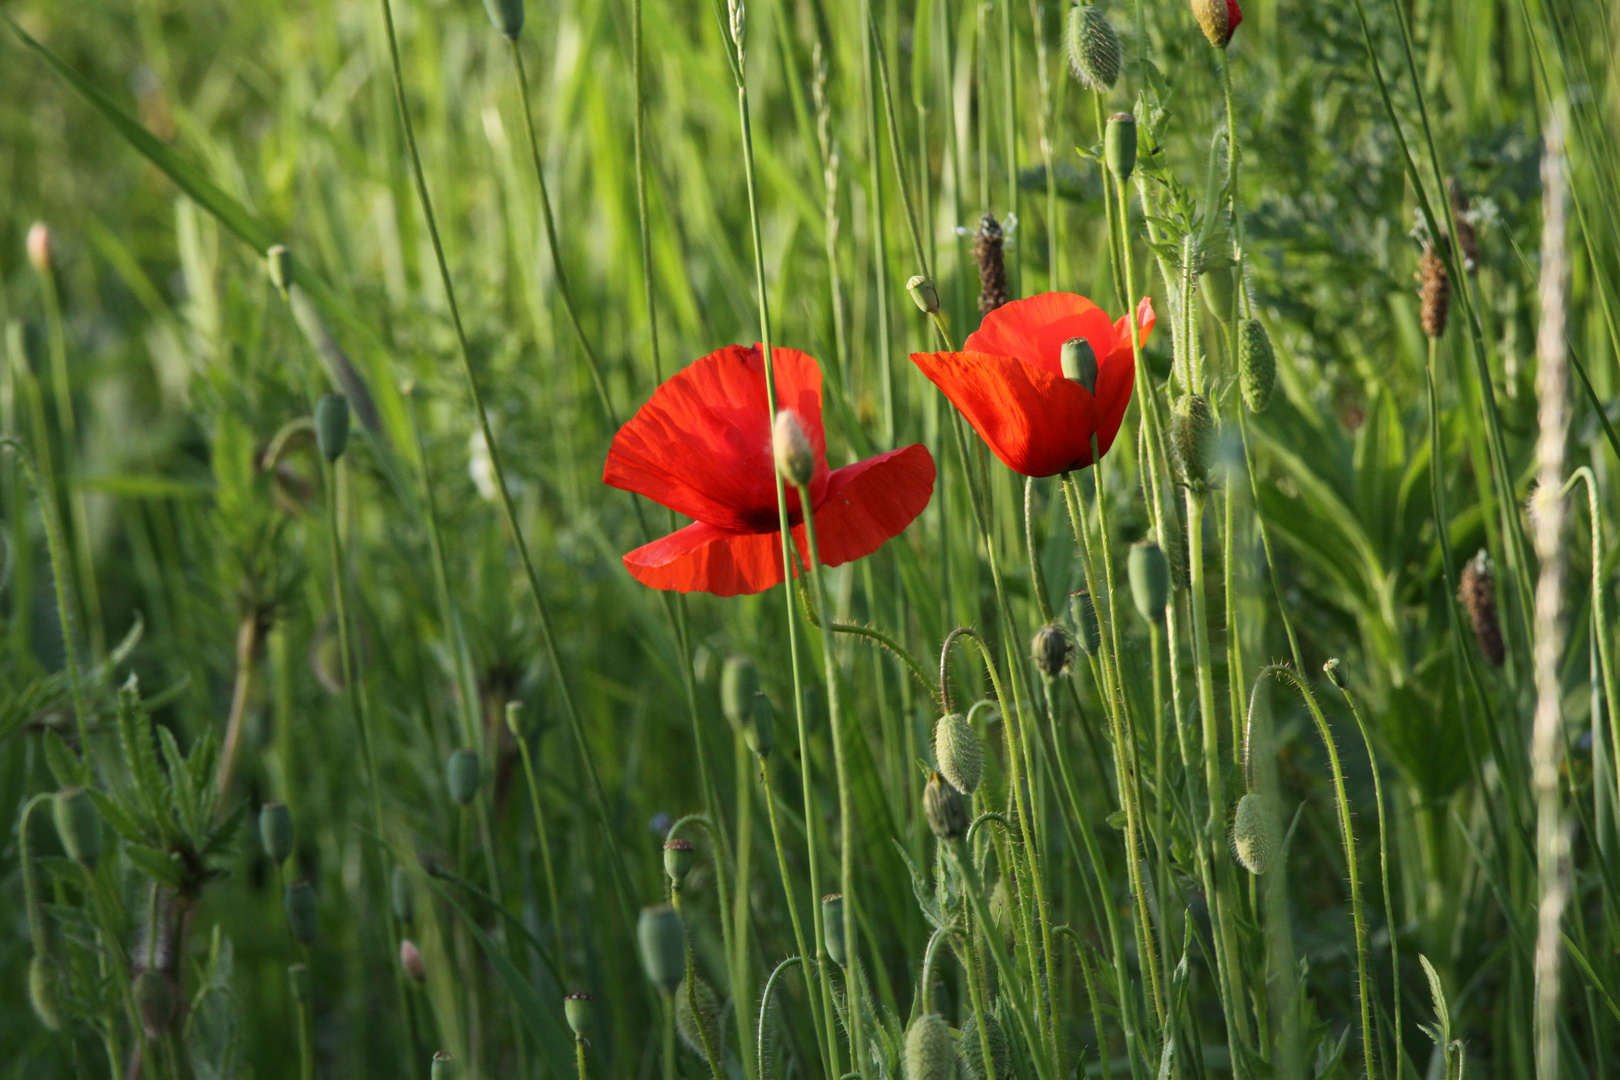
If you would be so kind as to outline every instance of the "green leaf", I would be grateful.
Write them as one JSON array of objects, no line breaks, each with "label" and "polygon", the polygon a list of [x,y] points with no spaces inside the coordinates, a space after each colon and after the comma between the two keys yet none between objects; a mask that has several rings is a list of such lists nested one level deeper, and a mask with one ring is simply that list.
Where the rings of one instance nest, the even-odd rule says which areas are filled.
[{"label": "green leaf", "polygon": [[1449,1009],[1445,994],[1438,974],[1426,956],[1420,953],[1419,958],[1429,984],[1440,1037],[1434,1040],[1442,1049],[1450,1042]]},{"label": "green leaf", "polygon": [[46,731],[44,741],[45,753],[48,767],[59,788],[86,785],[89,779],[89,770],[87,764],[81,761],[68,747],[63,739],[55,731]]},{"label": "green leaf", "polygon": [[142,828],[117,800],[103,792],[93,788],[87,790],[90,798],[105,822],[127,841],[136,844],[150,844],[160,839],[155,833]]},{"label": "green leaf", "polygon": [[126,852],[131,861],[137,868],[160,882],[172,888],[179,889],[183,883],[183,870],[179,863],[170,855],[152,848],[137,844],[126,847]]}]

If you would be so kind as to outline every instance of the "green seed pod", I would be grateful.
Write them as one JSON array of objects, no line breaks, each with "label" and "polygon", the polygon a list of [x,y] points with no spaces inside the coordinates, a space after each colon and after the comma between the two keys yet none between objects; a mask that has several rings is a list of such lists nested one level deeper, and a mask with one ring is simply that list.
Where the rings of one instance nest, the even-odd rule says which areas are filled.
[{"label": "green seed pod", "polygon": [[29,994],[34,1011],[43,1025],[52,1032],[60,1030],[63,1022],[62,1003],[64,975],[62,967],[55,957],[47,953],[33,955],[29,969]]},{"label": "green seed pod", "polygon": [[318,928],[317,897],[313,887],[309,882],[301,880],[288,885],[284,892],[284,908],[289,928],[295,940],[306,946],[312,945],[316,937]]},{"label": "green seed pod", "polygon": [[459,1071],[455,1065],[455,1059],[453,1055],[441,1050],[434,1053],[432,1060],[430,1072],[430,1080],[454,1080]]},{"label": "green seed pod", "polygon": [[1071,75],[1087,89],[1100,93],[1113,89],[1120,74],[1123,51],[1119,35],[1098,6],[1087,3],[1071,6],[1065,26],[1065,43]]},{"label": "green seed pod", "polygon": [[1183,395],[1173,404],[1170,428],[1172,454],[1178,478],[1185,486],[1200,492],[1208,490],[1211,464],[1215,453],[1216,430],[1213,414],[1207,401],[1202,395]]},{"label": "green seed pod", "polygon": [[830,894],[822,898],[821,905],[824,944],[828,955],[840,968],[846,967],[848,957],[846,944],[844,920],[844,900],[841,894]]},{"label": "green seed pod", "polygon": [[993,1076],[986,1078],[983,1051],[980,1043],[976,1016],[969,1016],[960,1029],[959,1060],[963,1077],[967,1080],[1005,1080],[1013,1074],[1010,1048],[1005,1031],[993,1013],[985,1012],[985,1032],[990,1049],[991,1064],[994,1070]]},{"label": "green seed pod", "polygon": [[292,852],[294,840],[293,824],[288,806],[281,802],[264,803],[259,816],[259,827],[261,842],[266,855],[276,867],[282,865]]},{"label": "green seed pod", "polygon": [[905,1080],[954,1080],[957,1057],[956,1041],[944,1019],[937,1013],[919,1014],[907,1030],[904,1054]]},{"label": "green seed pod", "polygon": [[1094,602],[1087,591],[1081,590],[1070,595],[1069,612],[1075,630],[1074,643],[1082,653],[1091,656],[1096,655],[1100,645],[1101,635]]},{"label": "green seed pod", "polygon": [[272,283],[285,301],[288,297],[290,289],[294,281],[292,261],[287,248],[280,243],[269,248],[266,254],[268,271]]},{"label": "green seed pod", "polygon": [[158,1039],[171,1028],[178,1010],[178,992],[171,978],[165,974],[153,969],[147,969],[135,977],[132,987],[132,995],[144,1031],[148,1039]]},{"label": "green seed pod", "polygon": [[1089,392],[1095,393],[1098,370],[1097,358],[1094,349],[1088,340],[1081,336],[1067,340],[1062,346],[1060,356],[1061,369],[1065,378],[1082,386]]},{"label": "green seed pod", "polygon": [[677,837],[666,842],[663,849],[664,868],[673,885],[678,888],[692,867],[695,860],[695,847],[689,839]]},{"label": "green seed pod", "polygon": [[940,772],[955,789],[969,796],[976,790],[982,777],[984,762],[984,749],[978,734],[962,714],[951,713],[941,717],[937,722],[934,733],[934,746],[936,762]]},{"label": "green seed pod", "polygon": [[968,809],[962,795],[943,778],[940,773],[934,772],[924,791],[924,804],[925,816],[936,837],[942,841],[959,840],[964,836],[969,825]]},{"label": "green seed pod", "polygon": [[[713,988],[698,975],[690,985],[683,980],[675,992],[675,1018],[677,1030],[683,1043],[696,1055],[706,1055],[703,1036],[707,1035],[708,1045],[719,1051],[719,1001]],[[694,997],[696,1008],[695,1014],[693,1007]]]},{"label": "green seed pod", "polygon": [[1162,623],[1169,600],[1170,577],[1168,560],[1162,547],[1150,537],[1133,544],[1128,557],[1128,574],[1134,603],[1140,615],[1151,623]]},{"label": "green seed pod", "polygon": [[287,970],[289,989],[295,1002],[306,1003],[310,1000],[311,988],[308,966],[302,963],[290,964]]},{"label": "green seed pod", "polygon": [[1128,181],[1133,174],[1137,153],[1137,126],[1135,117],[1131,113],[1120,112],[1110,117],[1105,128],[1104,151],[1105,161],[1111,173],[1120,182]]},{"label": "green seed pod", "polygon": [[1261,793],[1249,792],[1240,799],[1236,808],[1232,830],[1232,845],[1234,853],[1240,863],[1254,875],[1264,874],[1281,845],[1281,839],[1279,822],[1269,799]]},{"label": "green seed pod", "polygon": [[940,311],[940,302],[936,287],[930,279],[923,275],[915,275],[907,281],[907,289],[919,309],[925,313],[931,315]]},{"label": "green seed pod", "polygon": [[665,904],[642,908],[638,922],[638,940],[643,966],[648,977],[663,993],[672,993],[680,984],[684,977],[686,940],[683,920],[671,905]]},{"label": "green seed pod", "polygon": [[1245,405],[1254,413],[1263,412],[1269,403],[1275,384],[1275,361],[1274,352],[1269,336],[1262,323],[1254,318],[1240,321],[1238,332],[1238,364],[1241,392]]},{"label": "green seed pod", "polygon": [[403,925],[410,925],[414,916],[414,899],[409,876],[403,866],[395,865],[390,876],[390,901],[394,916]]},{"label": "green seed pod", "polygon": [[1048,679],[1056,679],[1068,671],[1075,651],[1069,635],[1064,629],[1054,624],[1048,624],[1041,627],[1032,639],[1031,656],[1044,677]]},{"label": "green seed pod", "polygon": [[325,394],[317,401],[314,414],[314,423],[319,451],[328,462],[334,462],[344,454],[349,435],[350,411],[347,398],[339,394]]},{"label": "green seed pod", "polygon": [[99,814],[87,791],[81,787],[69,787],[56,792],[53,798],[53,815],[60,842],[71,859],[92,870],[98,860],[101,846],[101,824]]},{"label": "green seed pod", "polygon": [[523,0],[485,0],[486,10],[494,26],[509,39],[514,41],[518,38],[524,23],[525,14]]},{"label": "green seed pod", "polygon": [[590,1025],[594,1010],[594,997],[589,992],[575,991],[565,996],[564,1001],[565,1018],[576,1039],[583,1040]]},{"label": "green seed pod", "polygon": [[460,748],[453,752],[447,763],[447,780],[449,793],[458,806],[467,807],[476,796],[481,782],[481,767],[478,751],[468,748]]},{"label": "green seed pod", "polygon": [[799,417],[790,409],[783,409],[777,412],[773,428],[773,453],[777,469],[784,481],[798,487],[807,486],[813,477],[815,469],[815,459],[813,449]]}]

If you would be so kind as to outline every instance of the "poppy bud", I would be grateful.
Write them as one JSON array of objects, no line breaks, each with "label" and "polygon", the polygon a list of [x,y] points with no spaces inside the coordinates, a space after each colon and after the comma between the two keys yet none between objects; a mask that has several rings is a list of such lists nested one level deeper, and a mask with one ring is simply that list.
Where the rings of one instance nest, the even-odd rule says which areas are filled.
[{"label": "poppy bud", "polygon": [[1203,295],[1209,311],[1219,320],[1224,323],[1230,320],[1234,306],[1234,274],[1232,266],[1217,266],[1206,270],[1199,276],[1199,289]]},{"label": "poppy bud", "polygon": [[1133,174],[1137,153],[1137,133],[1135,116],[1127,112],[1113,114],[1108,120],[1105,128],[1104,149],[1105,161],[1110,171],[1119,182],[1128,181]]},{"label": "poppy bud", "polygon": [[1135,606],[1144,619],[1153,623],[1162,622],[1169,598],[1169,564],[1163,548],[1151,538],[1146,538],[1133,544],[1128,557],[1128,574]]},{"label": "poppy bud", "polygon": [[53,798],[53,816],[60,841],[68,856],[88,869],[93,869],[99,857],[101,842],[101,827],[99,815],[87,791],[81,787],[70,787],[58,791]]},{"label": "poppy bud", "polygon": [[973,254],[980,272],[981,286],[979,305],[981,313],[987,314],[1005,304],[1008,298],[1004,252],[1004,231],[991,213],[986,212],[983,217],[974,241]]},{"label": "poppy bud", "polygon": [[1201,395],[1183,395],[1173,404],[1170,428],[1172,454],[1180,482],[1195,491],[1207,491],[1211,464],[1214,454],[1216,435],[1213,414],[1206,399]]},{"label": "poppy bud", "polygon": [[259,827],[261,842],[266,855],[276,867],[284,863],[292,851],[294,840],[293,825],[289,809],[284,802],[273,802],[263,805],[259,818]]},{"label": "poppy bud", "polygon": [[695,847],[689,839],[677,837],[665,843],[663,849],[663,857],[665,870],[673,885],[678,888],[690,870],[695,859]]},{"label": "poppy bud", "polygon": [[590,1025],[594,1008],[594,997],[589,992],[575,991],[565,996],[564,1001],[565,1018],[576,1039],[583,1040]]},{"label": "poppy bud", "polygon": [[1084,655],[1095,656],[1098,650],[1101,638],[1094,602],[1088,591],[1081,590],[1070,595],[1069,612],[1075,630],[1073,643]]},{"label": "poppy bud", "polygon": [[985,1075],[983,1050],[979,1040],[977,1016],[971,1014],[961,1027],[959,1061],[962,1073],[966,1080],[1004,1080],[1012,1074],[1010,1047],[1005,1032],[993,1012],[986,1012],[984,1016],[986,1040],[989,1044],[991,1063],[995,1075],[989,1077]]},{"label": "poppy bud", "polygon": [[285,300],[293,283],[293,269],[290,254],[284,245],[277,244],[269,248],[266,254],[268,272],[271,282]]},{"label": "poppy bud", "polygon": [[1269,336],[1260,320],[1242,319],[1238,328],[1238,368],[1241,393],[1245,404],[1251,412],[1260,413],[1266,409],[1275,385],[1275,356]]},{"label": "poppy bud", "polygon": [[309,1001],[311,994],[310,978],[307,966],[303,963],[290,964],[287,970],[289,987],[291,995],[296,1002],[304,1003]]},{"label": "poppy bud", "polygon": [[1101,94],[1113,88],[1121,71],[1122,49],[1119,35],[1098,6],[1087,2],[1070,7],[1065,29],[1065,42],[1071,74],[1083,87]]},{"label": "poppy bud", "polygon": [[427,975],[425,962],[418,946],[412,941],[408,939],[401,939],[399,953],[401,966],[408,977],[418,984],[424,983]]},{"label": "poppy bud", "polygon": [[1432,244],[1426,244],[1421,255],[1417,277],[1420,285],[1420,321],[1424,333],[1431,338],[1438,338],[1444,335],[1449,312],[1450,284],[1444,261]]},{"label": "poppy bud", "polygon": [[810,482],[814,473],[815,462],[813,450],[798,416],[791,409],[783,409],[777,413],[773,431],[773,452],[777,469],[784,480],[798,487],[806,487]]},{"label": "poppy bud", "polygon": [[327,462],[335,462],[345,451],[349,433],[350,410],[347,399],[339,394],[325,394],[316,403],[314,418],[318,449]]},{"label": "poppy bud", "polygon": [[136,976],[132,986],[132,995],[144,1032],[149,1039],[160,1038],[171,1026],[178,1010],[178,992],[169,976],[154,969],[147,969]]},{"label": "poppy bud", "polygon": [[33,956],[29,969],[29,991],[31,1004],[41,1023],[50,1031],[59,1031],[62,1025],[62,986],[64,979],[62,967],[53,955],[44,953]]},{"label": "poppy bud", "polygon": [[644,969],[650,981],[664,993],[672,993],[684,979],[686,942],[684,925],[680,916],[670,904],[644,907],[639,916],[637,931],[639,948]]},{"label": "poppy bud", "polygon": [[403,866],[396,865],[392,871],[390,879],[390,901],[394,916],[403,925],[408,925],[412,922],[414,914],[414,901],[409,878]]},{"label": "poppy bud", "polygon": [[1046,624],[1039,629],[1032,640],[1031,655],[1044,678],[1055,679],[1064,674],[1069,668],[1073,650],[1069,637],[1062,628],[1054,624]]},{"label": "poppy bud", "polygon": [[467,807],[476,796],[481,780],[481,770],[479,756],[475,750],[468,748],[460,748],[453,752],[447,763],[447,780],[449,793],[458,806]]},{"label": "poppy bud", "polygon": [[430,1080],[454,1080],[457,1074],[454,1056],[442,1050],[434,1053],[432,1060],[430,1072]]},{"label": "poppy bud", "polygon": [[823,928],[823,940],[827,954],[839,968],[846,967],[848,958],[844,922],[844,897],[840,894],[830,894],[823,897],[821,901]]},{"label": "poppy bud", "polygon": [[774,747],[774,721],[770,702],[760,688],[754,663],[746,657],[738,656],[727,659],[721,678],[721,697],[722,711],[734,728],[740,732],[751,751],[761,758],[768,756]]},{"label": "poppy bud", "polygon": [[1193,12],[1205,37],[1217,48],[1225,49],[1243,17],[1236,0],[1192,0]]},{"label": "poppy bud", "polygon": [[907,281],[907,289],[919,309],[925,313],[931,315],[937,313],[940,309],[940,302],[937,290],[932,281],[923,275],[915,275]]},{"label": "poppy bud", "polygon": [[1347,684],[1341,669],[1341,661],[1337,658],[1331,658],[1323,664],[1323,670],[1333,684],[1340,690],[1344,690]]},{"label": "poppy bud", "polygon": [[518,38],[524,23],[525,14],[523,0],[485,0],[486,11],[495,27],[509,39],[514,41]]},{"label": "poppy bud", "polygon": [[1089,392],[1095,394],[1098,369],[1096,354],[1088,340],[1082,337],[1076,337],[1065,342],[1062,347],[1060,357],[1061,369],[1065,378],[1082,386]]},{"label": "poppy bud", "polygon": [[1232,832],[1232,848],[1239,862],[1250,872],[1258,876],[1264,873],[1281,845],[1279,823],[1267,796],[1256,792],[1248,792],[1237,803]]},{"label": "poppy bud", "polygon": [[906,1080],[953,1080],[957,1055],[957,1044],[945,1020],[937,1013],[919,1014],[912,1022],[906,1034],[904,1059]]},{"label": "poppy bud", "polygon": [[677,1031],[685,1044],[694,1054],[706,1055],[705,1040],[709,1047],[719,1048],[719,1001],[713,988],[701,977],[695,976],[690,986],[683,980],[675,993],[675,1018]]},{"label": "poppy bud", "polygon": [[311,883],[301,880],[288,885],[284,891],[284,908],[290,932],[296,941],[306,946],[311,945],[315,940],[318,928],[317,898]]},{"label": "poppy bud", "polygon": [[35,271],[43,275],[51,270],[51,250],[49,228],[42,222],[34,222],[27,233],[26,247],[28,259]]},{"label": "poppy bud", "polygon": [[940,772],[952,786],[962,793],[970,795],[976,790],[982,777],[984,761],[984,750],[978,734],[961,713],[951,713],[941,717],[936,724],[934,735],[934,746],[936,762]]},{"label": "poppy bud", "polygon": [[953,841],[961,839],[965,834],[969,825],[968,812],[963,796],[943,778],[940,773],[934,772],[925,788],[924,797],[925,816],[936,837],[942,841]]},{"label": "poppy bud", "polygon": [[1491,664],[1501,666],[1505,659],[1505,646],[1494,598],[1494,578],[1490,559],[1483,547],[1465,566],[1460,580],[1458,599],[1467,609],[1470,615],[1474,631],[1482,652]]}]

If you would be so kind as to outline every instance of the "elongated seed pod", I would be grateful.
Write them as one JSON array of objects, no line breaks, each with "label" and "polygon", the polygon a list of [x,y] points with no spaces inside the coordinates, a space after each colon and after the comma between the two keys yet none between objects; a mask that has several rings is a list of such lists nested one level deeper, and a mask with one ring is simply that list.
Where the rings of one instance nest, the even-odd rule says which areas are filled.
[{"label": "elongated seed pod", "polygon": [[919,1014],[912,1022],[906,1034],[904,1059],[906,1080],[953,1080],[957,1061],[956,1043],[943,1017],[936,1013]]},{"label": "elongated seed pod", "polygon": [[971,795],[977,788],[982,777],[984,761],[984,749],[977,733],[965,717],[957,713],[950,713],[937,720],[934,735],[934,746],[936,762],[941,773],[952,786],[964,794]]},{"label": "elongated seed pod", "polygon": [[1259,792],[1249,792],[1240,799],[1236,808],[1232,829],[1232,849],[1239,862],[1254,875],[1264,874],[1281,845],[1280,825],[1270,799]]},{"label": "elongated seed pod", "polygon": [[1262,413],[1269,403],[1275,384],[1275,356],[1269,336],[1263,324],[1258,319],[1245,319],[1240,322],[1238,330],[1238,362],[1240,387],[1244,403],[1252,413]]},{"label": "elongated seed pod", "polygon": [[1083,3],[1071,6],[1065,26],[1065,42],[1071,74],[1087,89],[1101,93],[1112,89],[1119,78],[1123,51],[1118,33],[1096,4]]}]

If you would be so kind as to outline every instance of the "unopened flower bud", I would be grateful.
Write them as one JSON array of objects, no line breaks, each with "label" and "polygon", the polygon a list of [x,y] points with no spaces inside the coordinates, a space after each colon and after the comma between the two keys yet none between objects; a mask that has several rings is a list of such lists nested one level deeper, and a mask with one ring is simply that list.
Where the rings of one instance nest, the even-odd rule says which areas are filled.
[{"label": "unopened flower bud", "polygon": [[663,851],[664,866],[667,874],[674,886],[679,887],[691,869],[695,859],[695,847],[690,840],[680,837],[674,837],[664,844]]},{"label": "unopened flower bud", "polygon": [[1073,644],[1083,653],[1088,656],[1096,655],[1100,646],[1101,636],[1094,600],[1087,591],[1081,590],[1071,594],[1069,601],[1069,615],[1074,628]]},{"label": "unopened flower bud", "polygon": [[1172,454],[1179,482],[1195,491],[1207,491],[1211,465],[1214,455],[1216,436],[1214,417],[1207,400],[1201,395],[1183,395],[1173,404],[1170,428]]},{"label": "unopened flower bud", "polygon": [[49,228],[42,222],[34,222],[27,233],[26,247],[28,259],[34,270],[40,274],[50,273],[51,265],[51,246]]},{"label": "unopened flower bud", "polygon": [[848,956],[844,922],[844,897],[840,894],[829,894],[821,899],[821,907],[823,926],[823,939],[827,954],[839,968],[847,967]]},{"label": "unopened flower bud", "polygon": [[760,689],[757,673],[753,662],[746,657],[738,656],[727,659],[721,678],[721,697],[722,711],[728,720],[743,737],[750,750],[761,758],[768,757],[774,746],[774,718],[769,700]]},{"label": "unopened flower bud", "polygon": [[791,409],[783,409],[777,413],[773,431],[773,452],[777,470],[785,481],[798,487],[806,487],[813,477],[815,465],[814,453],[799,417]]},{"label": "unopened flower bud", "polygon": [[1112,115],[1107,121],[1104,142],[1104,159],[1111,173],[1120,182],[1128,181],[1133,174],[1137,153],[1137,124],[1134,116],[1126,111]]},{"label": "unopened flower bud", "polygon": [[419,984],[424,983],[427,975],[425,962],[418,946],[409,939],[401,939],[399,956],[402,968],[409,978]]},{"label": "unopened flower bud", "polygon": [[318,927],[317,897],[313,887],[308,881],[301,880],[288,885],[284,891],[284,908],[290,932],[295,940],[306,946],[312,945],[317,935]]},{"label": "unopened flower bud", "polygon": [[925,788],[924,797],[925,816],[933,833],[940,841],[953,841],[961,839],[965,834],[969,825],[968,810],[963,796],[942,777],[940,773],[934,772]]},{"label": "unopened flower bud", "polygon": [[1042,675],[1048,679],[1055,679],[1066,673],[1070,666],[1074,649],[1069,636],[1062,627],[1048,623],[1039,629],[1032,640],[1031,655]]},{"label": "unopened flower bud", "polygon": [[393,914],[400,924],[408,926],[412,922],[414,914],[414,900],[409,876],[403,866],[395,865],[390,876],[390,901]]},{"label": "unopened flower bud", "polygon": [[486,11],[495,27],[509,39],[514,41],[518,38],[524,23],[525,14],[523,0],[485,0]]},{"label": "unopened flower bud", "polygon": [[907,289],[919,309],[925,313],[931,315],[940,311],[940,302],[936,287],[930,279],[923,275],[915,275],[907,281]]},{"label": "unopened flower bud", "polygon": [[1133,544],[1128,557],[1128,574],[1134,603],[1140,615],[1149,622],[1158,623],[1163,621],[1169,597],[1170,578],[1168,560],[1162,547],[1150,537]]},{"label": "unopened flower bud", "polygon": [[953,1080],[957,1056],[957,1043],[944,1019],[937,1012],[919,1014],[912,1022],[906,1034],[904,1056],[906,1080]]},{"label": "unopened flower bud", "polygon": [[29,988],[30,1000],[37,1017],[46,1028],[52,1031],[59,1031],[63,1023],[62,1004],[64,973],[59,961],[49,953],[33,955],[29,970]]},{"label": "unopened flower bud", "polygon": [[442,1050],[434,1053],[432,1060],[430,1072],[430,1080],[454,1080],[459,1071],[456,1067],[454,1056]]},{"label": "unopened flower bud", "polygon": [[287,248],[280,243],[269,248],[266,255],[268,273],[271,281],[284,300],[288,298],[290,289],[294,280],[292,261]]},{"label": "unopened flower bud", "polygon": [[288,807],[283,802],[270,802],[262,806],[259,818],[260,839],[266,856],[277,866],[283,864],[292,852],[294,841],[293,823]]},{"label": "unopened flower bud", "polygon": [[1271,340],[1262,322],[1253,318],[1241,320],[1238,329],[1238,362],[1240,389],[1244,403],[1254,413],[1263,412],[1269,403],[1275,384],[1275,358]]},{"label": "unopened flower bud", "polygon": [[460,806],[467,807],[476,796],[481,782],[481,766],[478,751],[468,748],[459,748],[452,753],[447,764],[447,786],[452,799]]},{"label": "unopened flower bud", "polygon": [[1225,49],[1243,17],[1236,0],[1192,0],[1193,13],[1205,37],[1215,47]]},{"label": "unopened flower bud", "polygon": [[81,787],[70,787],[58,791],[53,798],[53,816],[60,841],[68,856],[88,869],[93,869],[99,857],[101,845],[101,824],[99,814],[87,791]]},{"label": "unopened flower bud", "polygon": [[145,1034],[150,1040],[162,1037],[172,1025],[178,1010],[178,992],[171,978],[167,975],[154,969],[147,969],[135,977],[132,987],[132,996]]},{"label": "unopened flower bud", "polygon": [[934,735],[935,759],[940,772],[951,785],[963,794],[971,795],[977,788],[983,775],[984,751],[979,735],[961,713],[950,713],[941,717],[936,724]]},{"label": "unopened flower bud", "polygon": [[1331,682],[1340,690],[1344,690],[1347,685],[1342,671],[1340,659],[1336,658],[1331,658],[1323,664],[1323,670]]},{"label": "unopened flower bud", "polygon": [[675,994],[675,1015],[676,1027],[682,1041],[694,1054],[703,1055],[707,1053],[706,1046],[719,1048],[719,1001],[713,988],[700,976],[695,976],[690,985],[683,979]]},{"label": "unopened flower bud", "polygon": [[673,993],[684,979],[686,942],[684,925],[680,916],[670,904],[644,907],[639,916],[637,931],[639,948],[644,969],[650,981],[664,993]]},{"label": "unopened flower bud", "polygon": [[1082,386],[1089,392],[1095,394],[1098,371],[1098,366],[1096,354],[1090,342],[1082,337],[1076,337],[1065,342],[1062,347],[1060,357],[1061,369],[1065,378]]},{"label": "unopened flower bud", "polygon": [[970,1015],[961,1027],[959,1057],[962,1075],[968,1080],[1007,1080],[1012,1074],[1012,1063],[1009,1043],[1004,1030],[993,1012],[986,1011],[984,1030],[989,1047],[993,1074],[986,1075],[983,1050],[980,1041],[976,1016]]},{"label": "unopened flower bud", "polygon": [[326,394],[319,399],[315,407],[314,420],[318,449],[327,462],[334,462],[343,455],[348,441],[350,420],[349,402],[342,394]]},{"label": "unopened flower bud", "polygon": [[1231,319],[1234,307],[1234,267],[1227,265],[1209,267],[1199,277],[1199,290],[1204,297],[1206,306],[1217,319],[1224,323]]},{"label": "unopened flower bud", "polygon": [[1276,815],[1268,797],[1258,792],[1249,792],[1238,801],[1232,831],[1232,845],[1235,856],[1245,868],[1255,875],[1264,874],[1281,845],[1280,827]]},{"label": "unopened flower bud", "polygon": [[565,1019],[576,1038],[580,1040],[585,1038],[590,1025],[594,1009],[594,996],[584,991],[575,991],[565,996],[564,1001]]},{"label": "unopened flower bud", "polygon": [[1090,3],[1079,3],[1070,8],[1065,27],[1065,43],[1071,74],[1087,89],[1100,93],[1113,89],[1120,73],[1123,50],[1118,33],[1098,6]]}]

